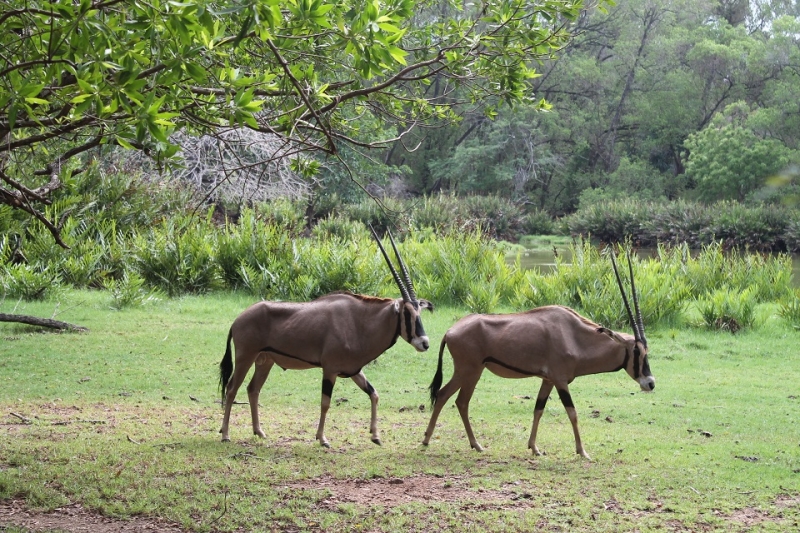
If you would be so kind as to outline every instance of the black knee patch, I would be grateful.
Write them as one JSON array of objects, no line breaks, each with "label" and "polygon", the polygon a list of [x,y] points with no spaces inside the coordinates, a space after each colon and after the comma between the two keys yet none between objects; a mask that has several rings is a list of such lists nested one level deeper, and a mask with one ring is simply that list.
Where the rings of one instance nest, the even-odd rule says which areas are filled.
[{"label": "black knee patch", "polygon": [[537,398],[535,405],[535,411],[539,411],[544,410],[548,400],[548,396],[544,398]]},{"label": "black knee patch", "polygon": [[568,391],[566,390],[558,389],[559,397],[561,401],[565,408],[574,408],[574,404]]},{"label": "black knee patch", "polygon": [[332,397],[333,388],[334,386],[333,382],[327,379],[323,379],[322,384],[322,394],[329,397],[329,398]]},{"label": "black knee patch", "polygon": [[366,382],[365,387],[361,389],[367,394],[371,396],[375,391],[374,387],[367,381]]}]

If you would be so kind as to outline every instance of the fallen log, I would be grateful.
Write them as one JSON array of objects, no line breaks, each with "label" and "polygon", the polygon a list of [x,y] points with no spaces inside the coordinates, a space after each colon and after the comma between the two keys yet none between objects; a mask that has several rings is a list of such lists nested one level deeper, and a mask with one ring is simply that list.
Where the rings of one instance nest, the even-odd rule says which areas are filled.
[{"label": "fallen log", "polygon": [[88,331],[88,328],[81,326],[51,319],[41,318],[26,315],[8,314],[0,313],[0,322],[13,322],[62,330],[84,331]]}]

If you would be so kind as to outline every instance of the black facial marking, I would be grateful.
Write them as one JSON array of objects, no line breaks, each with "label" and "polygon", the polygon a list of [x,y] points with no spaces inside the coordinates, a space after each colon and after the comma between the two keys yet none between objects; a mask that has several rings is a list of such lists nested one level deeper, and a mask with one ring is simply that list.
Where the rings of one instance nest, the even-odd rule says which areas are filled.
[{"label": "black facial marking", "polygon": [[422,323],[421,319],[418,315],[415,321],[416,336],[420,337],[425,336],[425,332]]},{"label": "black facial marking", "polygon": [[535,405],[535,411],[540,411],[544,410],[548,400],[548,396],[544,398],[537,398]]},{"label": "black facial marking", "polygon": [[334,385],[333,382],[327,379],[323,379],[322,384],[322,394],[330,398],[332,395]]},{"label": "black facial marking", "polygon": [[643,361],[643,365],[642,370],[643,375],[648,377],[652,375],[647,357],[645,356]]},{"label": "black facial marking", "polygon": [[404,307],[403,312],[405,323],[406,329],[406,333],[408,336],[409,343],[413,337],[413,333],[411,327],[412,326],[411,321],[411,314],[408,309]]},{"label": "black facial marking", "polygon": [[567,390],[557,389],[559,397],[562,403],[565,408],[574,408],[574,404],[568,391]]},{"label": "black facial marking", "polygon": [[640,378],[640,351],[638,345],[634,347],[634,368],[633,366],[634,374],[634,378]]}]

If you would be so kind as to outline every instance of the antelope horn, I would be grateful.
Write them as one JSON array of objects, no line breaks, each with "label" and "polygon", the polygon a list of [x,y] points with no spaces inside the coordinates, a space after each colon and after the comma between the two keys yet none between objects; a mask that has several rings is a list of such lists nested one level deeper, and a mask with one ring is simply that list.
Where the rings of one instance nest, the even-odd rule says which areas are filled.
[{"label": "antelope horn", "polygon": [[635,321],[620,277],[615,259],[615,254],[612,248],[610,255],[614,272],[616,277],[617,282],[620,289],[622,298],[628,315],[630,324],[634,332],[635,340],[641,340],[639,330]]},{"label": "antelope horn", "polygon": [[370,223],[369,227],[385,259],[388,266],[405,302],[415,301],[410,298],[408,290],[402,281],[392,263],[386,251],[383,246],[381,241],[371,224]]},{"label": "antelope horn", "polygon": [[391,231],[387,227],[387,232],[389,236],[390,240],[404,277],[405,286],[407,287],[412,302],[418,302],[414,287],[412,282],[408,271],[403,261],[395,244]]},{"label": "antelope horn", "polygon": [[644,329],[642,316],[639,305],[637,292],[635,286],[632,263],[629,250],[627,254],[629,265],[629,269],[633,303],[634,303],[634,308],[636,315],[636,321],[638,330],[638,334],[642,343],[647,347],[647,342],[644,333]]}]

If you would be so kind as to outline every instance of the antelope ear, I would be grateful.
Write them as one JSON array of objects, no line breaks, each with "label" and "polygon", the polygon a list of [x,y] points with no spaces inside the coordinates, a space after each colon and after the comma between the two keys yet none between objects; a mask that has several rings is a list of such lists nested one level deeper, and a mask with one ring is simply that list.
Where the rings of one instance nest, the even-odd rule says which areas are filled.
[{"label": "antelope ear", "polygon": [[429,301],[424,299],[420,299],[419,298],[418,303],[421,309],[427,309],[431,312],[435,311],[434,310],[434,305]]}]

